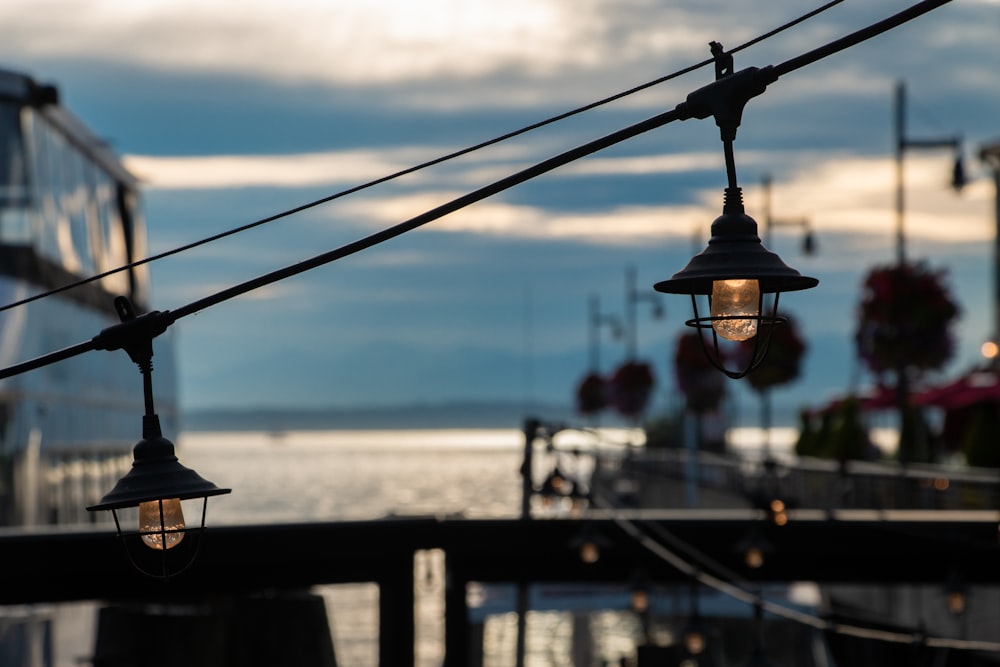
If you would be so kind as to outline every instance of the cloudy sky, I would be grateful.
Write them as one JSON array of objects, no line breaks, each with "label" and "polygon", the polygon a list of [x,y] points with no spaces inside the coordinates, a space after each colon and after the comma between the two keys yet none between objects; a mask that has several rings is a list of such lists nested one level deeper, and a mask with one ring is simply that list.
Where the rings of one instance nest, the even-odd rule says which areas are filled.
[{"label": "cloudy sky", "polygon": [[[151,252],[158,253],[304,204],[637,86],[708,58],[710,40],[731,49],[813,8],[803,1],[631,0],[296,0],[195,2],[188,0],[6,0],[0,7],[0,65],[59,85],[64,102],[118,151],[145,182]],[[471,399],[569,403],[590,362],[588,303],[597,296],[605,313],[623,316],[631,269],[642,292],[681,269],[720,212],[725,176],[719,132],[711,120],[673,123],[522,185],[377,247],[182,319],[175,327],[182,406],[360,406]],[[737,169],[749,212],[762,222],[764,177],[772,177],[771,208],[777,222],[807,218],[817,235],[819,254],[802,256],[798,227],[775,225],[766,240],[788,263],[821,281],[818,288],[781,299],[809,340],[803,379],[774,396],[788,406],[819,402],[869,380],[856,362],[851,342],[859,284],[868,269],[894,260],[893,90],[899,80],[907,84],[907,139],[962,136],[972,183],[958,196],[948,188],[952,158],[949,150],[906,151],[905,162],[907,255],[943,269],[963,308],[953,374],[977,360],[979,344],[993,333],[994,187],[976,152],[1000,137],[1000,4],[995,0],[956,0],[911,23],[783,77],[748,105],[736,144]],[[562,151],[671,108],[715,76],[708,67],[521,137],[154,264],[154,308],[170,310],[238,283],[366,236]],[[736,54],[736,68],[777,64],[906,8],[912,2],[847,0],[817,17]],[[691,307],[685,297],[662,295],[667,317],[657,320],[645,298],[637,303],[638,352],[658,370],[661,407],[672,399],[672,348]],[[600,370],[608,373],[624,359],[624,344],[601,329]]]}]

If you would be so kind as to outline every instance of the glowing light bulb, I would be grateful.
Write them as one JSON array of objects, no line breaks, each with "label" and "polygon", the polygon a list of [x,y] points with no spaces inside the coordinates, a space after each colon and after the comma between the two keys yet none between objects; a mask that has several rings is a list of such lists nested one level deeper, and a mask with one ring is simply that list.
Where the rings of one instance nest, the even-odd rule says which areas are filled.
[{"label": "glowing light bulb", "polygon": [[633,610],[638,613],[642,613],[648,610],[649,606],[649,597],[647,592],[643,590],[634,590],[631,594],[631,605]]},{"label": "glowing light bulb", "polygon": [[[156,550],[170,549],[178,545],[183,539],[185,525],[180,500],[175,498],[143,502],[139,506],[139,524],[140,532],[143,542],[149,547]],[[161,522],[161,503],[162,505],[162,525]],[[164,548],[164,537],[166,544]]]},{"label": "glowing light bulb", "polygon": [[583,543],[580,547],[579,555],[582,562],[588,564],[592,564],[598,561],[600,557],[600,551],[597,545],[593,541],[588,541]]},{"label": "glowing light bulb", "polygon": [[745,554],[745,561],[748,567],[755,569],[762,567],[764,562],[764,555],[762,550],[758,547],[750,547]]},{"label": "glowing light bulb", "polygon": [[704,634],[696,630],[690,630],[685,634],[684,641],[687,652],[692,655],[699,655],[706,649],[706,639]]},{"label": "glowing light bulb", "polygon": [[714,280],[711,303],[711,314],[713,318],[721,317],[748,316],[748,319],[722,319],[713,321],[712,326],[716,333],[723,338],[734,341],[745,341],[755,336],[757,332],[760,301],[759,281],[753,279]]},{"label": "glowing light bulb", "polygon": [[960,615],[964,613],[966,608],[966,598],[964,594],[960,592],[955,591],[947,593],[947,605],[949,612],[955,615]]}]

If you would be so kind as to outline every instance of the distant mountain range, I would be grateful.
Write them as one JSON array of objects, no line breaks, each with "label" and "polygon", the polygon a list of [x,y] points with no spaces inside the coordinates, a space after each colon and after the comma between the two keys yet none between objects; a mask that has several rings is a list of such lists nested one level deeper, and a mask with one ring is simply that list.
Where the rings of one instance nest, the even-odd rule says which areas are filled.
[{"label": "distant mountain range", "polygon": [[570,406],[550,404],[527,407],[521,402],[454,402],[450,403],[356,408],[320,408],[298,409],[272,408],[211,409],[186,411],[182,417],[182,429],[189,431],[267,431],[357,429],[488,428],[521,428],[527,417],[536,417],[545,421],[580,423],[580,418]]}]

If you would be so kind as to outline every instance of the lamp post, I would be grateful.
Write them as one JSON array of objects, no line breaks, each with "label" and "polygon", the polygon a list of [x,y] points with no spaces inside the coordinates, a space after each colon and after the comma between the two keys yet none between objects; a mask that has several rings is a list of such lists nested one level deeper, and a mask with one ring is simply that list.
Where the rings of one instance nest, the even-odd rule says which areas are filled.
[{"label": "lamp post", "polygon": [[903,157],[906,150],[916,148],[924,149],[943,148],[951,148],[955,156],[951,185],[956,192],[961,190],[966,182],[962,158],[962,138],[958,134],[947,137],[912,139],[906,137],[906,90],[904,81],[897,81],[894,97],[895,178],[896,184],[895,198],[897,261],[902,266],[906,261],[904,223],[905,198]]},{"label": "lamp post", "polygon": [[[905,198],[904,175],[904,155],[907,149],[917,148],[921,149],[950,148],[954,151],[955,158],[952,174],[951,185],[956,192],[966,185],[962,160],[961,145],[962,141],[960,136],[911,139],[906,136],[906,90],[904,81],[898,81],[895,88],[894,101],[895,186],[896,250],[898,266],[902,267],[906,265],[904,222]],[[909,400],[909,379],[906,364],[900,357],[895,370],[897,378],[896,396],[900,422],[900,460],[905,461],[913,453],[909,451],[915,444],[908,442],[905,434],[910,411]],[[925,437],[916,421],[913,421],[914,435],[917,439]]]},{"label": "lamp post", "polygon": [[637,302],[646,301],[652,305],[652,315],[655,320],[663,317],[664,309],[658,293],[642,292],[637,288],[636,268],[629,265],[626,269],[626,289],[625,296],[627,325],[626,330],[626,360],[634,360],[638,354],[637,311]]},{"label": "lamp post", "polygon": [[591,372],[600,373],[600,330],[602,326],[610,327],[612,336],[619,339],[622,335],[622,326],[618,318],[613,315],[601,313],[599,295],[591,295],[589,302],[589,327],[590,361]]}]

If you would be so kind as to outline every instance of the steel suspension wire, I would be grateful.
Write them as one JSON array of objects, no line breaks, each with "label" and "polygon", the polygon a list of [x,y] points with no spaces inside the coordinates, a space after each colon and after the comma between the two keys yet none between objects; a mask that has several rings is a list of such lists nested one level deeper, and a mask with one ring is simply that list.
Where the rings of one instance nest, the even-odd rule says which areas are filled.
[{"label": "steel suspension wire", "polygon": [[[167,258],[196,248],[276,221],[439,164],[449,161],[608,104],[690,73],[715,62],[713,57],[626,90],[481,142],[348,188],[324,197],[251,222],[91,276],[0,306],[0,312],[17,307],[91,283],[127,270]],[[832,0],[823,5],[727,51],[727,56],[739,52],[795,26],[845,1]]]}]

